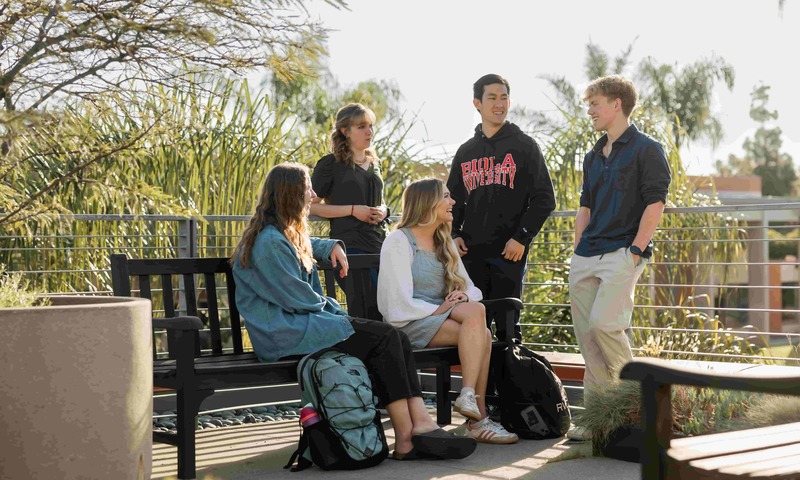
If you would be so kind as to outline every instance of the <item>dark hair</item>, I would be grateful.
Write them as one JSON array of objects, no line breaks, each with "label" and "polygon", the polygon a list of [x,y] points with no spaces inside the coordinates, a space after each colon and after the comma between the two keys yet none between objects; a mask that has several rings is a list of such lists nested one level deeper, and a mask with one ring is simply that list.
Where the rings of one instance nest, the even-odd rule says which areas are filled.
[{"label": "dark hair", "polygon": [[484,91],[484,87],[488,85],[495,84],[503,84],[506,88],[509,95],[510,95],[510,86],[507,80],[501,76],[496,74],[488,74],[483,76],[476,81],[473,86],[473,94],[475,99],[481,101]]}]

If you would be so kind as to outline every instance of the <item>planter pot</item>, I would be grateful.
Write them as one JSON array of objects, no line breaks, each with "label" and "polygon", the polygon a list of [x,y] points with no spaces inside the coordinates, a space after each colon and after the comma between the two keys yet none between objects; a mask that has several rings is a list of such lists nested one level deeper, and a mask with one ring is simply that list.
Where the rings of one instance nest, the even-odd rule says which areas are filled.
[{"label": "planter pot", "polygon": [[151,309],[150,300],[124,297],[74,297],[51,297],[52,306],[16,309],[0,307],[0,430],[4,438],[0,450],[0,478],[5,480],[54,479],[150,479],[152,451],[152,354]]},{"label": "planter pot", "polygon": [[596,455],[601,455],[606,457],[629,462],[640,463],[640,449],[644,443],[644,433],[640,426],[623,426],[613,431],[609,436],[608,441],[605,445],[600,445],[596,442],[593,442],[593,453]]}]

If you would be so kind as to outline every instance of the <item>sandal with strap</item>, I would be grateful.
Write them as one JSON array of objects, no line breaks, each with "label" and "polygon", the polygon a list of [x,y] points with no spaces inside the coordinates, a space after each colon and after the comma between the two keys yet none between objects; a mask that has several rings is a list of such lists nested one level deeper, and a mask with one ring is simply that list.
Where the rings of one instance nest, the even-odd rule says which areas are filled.
[{"label": "sandal with strap", "polygon": [[440,428],[433,431],[412,436],[411,441],[415,449],[423,454],[443,459],[459,459],[464,458],[472,454],[477,447],[477,443],[473,438],[462,436],[458,436]]},{"label": "sandal with strap", "polygon": [[392,455],[392,459],[400,461],[408,460],[429,459],[434,458],[419,452],[417,449],[413,448],[411,450],[405,453],[400,453],[395,450]]}]

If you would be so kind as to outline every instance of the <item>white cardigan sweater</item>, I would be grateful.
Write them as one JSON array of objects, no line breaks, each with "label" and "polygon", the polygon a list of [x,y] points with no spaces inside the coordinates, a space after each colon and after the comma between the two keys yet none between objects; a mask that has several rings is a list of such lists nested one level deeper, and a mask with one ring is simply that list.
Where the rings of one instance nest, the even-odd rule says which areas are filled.
[{"label": "white cardigan sweater", "polygon": [[[381,249],[380,266],[378,278],[377,295],[378,308],[383,316],[384,320],[396,327],[402,327],[415,320],[419,320],[431,315],[439,306],[413,297],[413,283],[411,267],[413,261],[414,249],[404,233],[398,229],[391,233],[384,241]],[[471,281],[462,262],[459,257],[458,274],[467,281],[466,293],[471,301],[478,301],[482,299],[482,293]]]}]

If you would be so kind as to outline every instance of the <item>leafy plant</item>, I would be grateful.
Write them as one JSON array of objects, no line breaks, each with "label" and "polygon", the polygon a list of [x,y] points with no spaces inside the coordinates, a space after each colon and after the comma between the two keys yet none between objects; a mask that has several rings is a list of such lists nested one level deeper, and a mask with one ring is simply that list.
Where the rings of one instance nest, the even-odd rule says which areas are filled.
[{"label": "leafy plant", "polygon": [[29,307],[37,305],[48,305],[50,301],[45,298],[41,297],[41,292],[31,288],[28,281],[24,279],[21,273],[15,272],[6,272],[5,264],[0,264],[0,308],[18,308]]}]

